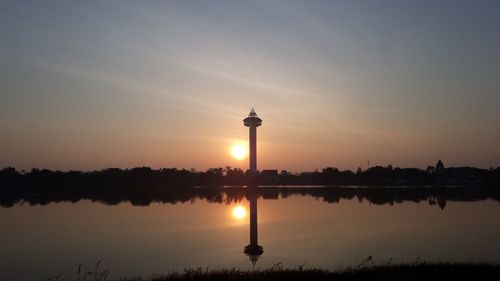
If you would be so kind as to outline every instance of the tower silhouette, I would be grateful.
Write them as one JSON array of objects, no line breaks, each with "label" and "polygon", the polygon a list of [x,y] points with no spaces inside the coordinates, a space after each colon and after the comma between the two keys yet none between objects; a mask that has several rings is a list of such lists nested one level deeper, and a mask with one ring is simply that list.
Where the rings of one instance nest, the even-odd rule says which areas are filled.
[{"label": "tower silhouette", "polygon": [[257,115],[253,108],[252,108],[248,116],[248,117],[243,120],[245,126],[249,127],[249,149],[250,153],[249,162],[249,168],[251,172],[256,172],[257,170],[257,154],[256,156],[257,150],[257,127],[261,126],[262,120]]},{"label": "tower silhouette", "polygon": [[[256,186],[250,186],[248,191],[250,206],[250,244],[244,247],[244,252],[250,259],[253,265],[255,265],[258,259],[263,253],[263,247],[258,244],[258,232],[257,228],[258,224],[257,219],[257,198],[258,196]],[[249,127],[249,149],[250,153],[249,162],[249,168],[250,172],[256,174],[257,172],[257,157],[256,153],[257,147],[257,127],[261,126],[262,120],[257,115],[254,109],[252,108],[247,118],[243,120],[245,126]]]}]

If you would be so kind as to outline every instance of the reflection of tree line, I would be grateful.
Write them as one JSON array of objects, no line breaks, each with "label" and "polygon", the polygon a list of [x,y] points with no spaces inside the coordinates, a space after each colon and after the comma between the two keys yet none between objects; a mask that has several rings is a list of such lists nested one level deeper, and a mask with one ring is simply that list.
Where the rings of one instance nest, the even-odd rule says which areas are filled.
[{"label": "reflection of tree line", "polygon": [[[4,207],[10,207],[17,203],[28,203],[32,205],[43,205],[53,202],[71,202],[75,203],[81,200],[90,200],[99,202],[109,205],[113,205],[123,202],[130,202],[134,205],[145,206],[154,202],[170,204],[192,202],[199,200],[205,200],[212,203],[226,204],[240,201],[245,198],[249,198],[248,188],[238,187],[164,187],[141,186],[140,188],[86,188],[82,187],[72,188],[61,188],[53,189],[49,192],[36,193],[29,189],[12,190],[8,188],[3,190],[0,199],[0,205]],[[499,189],[484,186],[478,187],[390,187],[386,188],[378,187],[353,188],[347,187],[290,187],[260,186],[256,192],[259,198],[270,199],[286,198],[293,195],[304,196],[310,196],[329,203],[337,203],[341,200],[347,200],[356,199],[360,202],[366,201],[378,205],[387,204],[391,205],[406,202],[427,202],[431,205],[437,204],[443,210],[447,201],[462,201],[466,202],[490,199],[500,203],[500,193]]]}]

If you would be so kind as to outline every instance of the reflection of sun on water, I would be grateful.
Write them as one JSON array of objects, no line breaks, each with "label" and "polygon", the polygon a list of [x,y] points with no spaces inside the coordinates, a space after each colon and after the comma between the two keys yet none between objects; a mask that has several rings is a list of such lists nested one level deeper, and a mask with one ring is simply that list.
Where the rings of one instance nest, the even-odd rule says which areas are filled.
[{"label": "reflection of sun on water", "polygon": [[236,205],[232,210],[232,216],[236,219],[241,220],[245,218],[246,216],[246,210],[243,206],[239,205]]},{"label": "reflection of sun on water", "polygon": [[233,157],[238,160],[242,160],[246,158],[247,154],[247,149],[242,145],[233,145],[230,150],[232,157]]}]

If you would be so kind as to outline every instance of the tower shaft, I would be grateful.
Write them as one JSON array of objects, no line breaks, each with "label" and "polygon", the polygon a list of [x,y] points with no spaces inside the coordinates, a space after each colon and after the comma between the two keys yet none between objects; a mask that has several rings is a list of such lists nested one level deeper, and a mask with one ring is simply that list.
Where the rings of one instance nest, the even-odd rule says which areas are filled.
[{"label": "tower shaft", "polygon": [[250,154],[249,161],[249,165],[250,171],[255,172],[257,171],[257,143],[256,145],[257,139],[257,128],[254,126],[250,126],[249,129],[249,150]]}]

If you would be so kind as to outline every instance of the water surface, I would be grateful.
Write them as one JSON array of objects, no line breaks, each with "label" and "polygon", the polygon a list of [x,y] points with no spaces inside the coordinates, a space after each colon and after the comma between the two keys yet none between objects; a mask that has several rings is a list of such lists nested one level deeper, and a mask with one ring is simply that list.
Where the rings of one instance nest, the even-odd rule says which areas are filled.
[{"label": "water surface", "polygon": [[[85,200],[74,203],[62,202],[43,205],[16,204],[9,208],[0,208],[2,250],[0,252],[0,280],[44,280],[64,271],[64,280],[73,280],[79,263],[90,269],[101,259],[101,268],[110,270],[112,278],[140,276],[196,267],[252,269],[253,265],[242,249],[249,244],[249,197],[228,200],[221,198],[215,202],[197,198],[183,203],[152,203],[146,206],[135,206],[128,202],[111,205]],[[414,202],[406,201],[378,205],[355,197],[331,203],[313,196],[296,194],[269,199],[258,195],[258,242],[264,250],[254,268],[266,268],[280,262],[289,267],[302,265],[335,269],[341,266],[356,264],[370,255],[377,262],[398,262],[413,261],[419,257],[424,260],[447,261],[500,262],[500,215],[500,203],[490,199],[469,202],[453,201],[438,204],[432,200]],[[247,212],[234,214],[233,209],[241,205]]]}]

